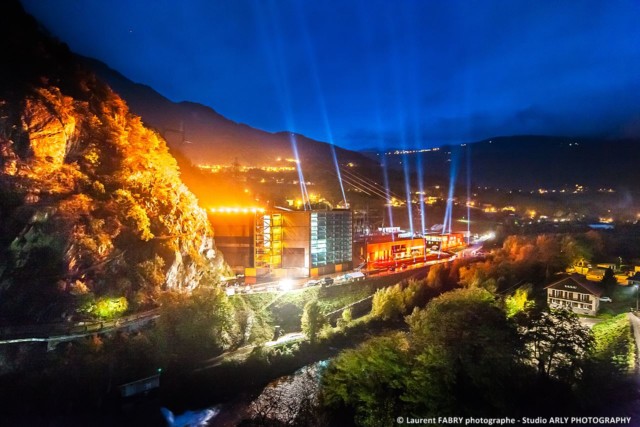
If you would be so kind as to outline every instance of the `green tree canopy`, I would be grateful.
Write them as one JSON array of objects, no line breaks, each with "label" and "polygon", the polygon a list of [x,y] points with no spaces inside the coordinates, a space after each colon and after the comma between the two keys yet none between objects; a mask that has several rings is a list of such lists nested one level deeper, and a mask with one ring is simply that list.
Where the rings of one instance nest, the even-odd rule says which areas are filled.
[{"label": "green tree canopy", "polygon": [[581,324],[577,315],[571,311],[563,309],[557,310],[546,308],[533,307],[518,314],[515,318],[520,326],[520,333],[523,338],[528,356],[528,360],[537,367],[538,373],[542,378],[553,378],[561,380],[567,383],[572,383],[580,378],[584,362],[594,343],[593,335],[589,329]]},{"label": "green tree canopy", "polygon": [[202,288],[194,291],[192,295],[172,293],[164,294],[161,300],[161,314],[158,320],[157,332],[164,350],[169,358],[197,362],[203,359],[220,353],[230,345],[233,332],[233,308],[223,290],[219,288]]},{"label": "green tree canopy", "polygon": [[522,349],[515,326],[509,321],[491,293],[482,289],[473,288],[453,291],[436,298],[423,310],[417,310],[406,319],[410,329],[409,338],[411,355],[414,360],[412,375],[407,378],[407,388],[403,398],[412,404],[416,414],[431,414],[456,413],[479,414],[502,408],[508,400],[509,387],[518,362],[522,355]]},{"label": "green tree canopy", "polygon": [[302,331],[312,343],[312,344],[316,342],[319,331],[326,322],[317,300],[312,300],[307,303],[304,308],[301,320],[301,325]]},{"label": "green tree canopy", "polygon": [[516,289],[512,296],[511,294],[505,298],[505,308],[507,317],[511,318],[518,313],[532,306],[535,303],[531,300],[529,300],[529,293],[531,292],[532,288],[531,284],[527,284]]},{"label": "green tree canopy", "polygon": [[401,316],[405,313],[406,307],[404,294],[400,284],[389,287],[380,289],[379,288],[373,296],[371,314],[384,320],[401,319]]},{"label": "green tree canopy", "polygon": [[405,390],[405,380],[411,374],[407,351],[408,345],[405,334],[397,333],[392,335],[373,338],[355,349],[343,352],[331,364],[323,376],[323,391],[322,398],[325,404],[335,408],[351,407],[356,409],[356,421],[358,425],[383,427],[393,425],[404,404],[400,398]]}]

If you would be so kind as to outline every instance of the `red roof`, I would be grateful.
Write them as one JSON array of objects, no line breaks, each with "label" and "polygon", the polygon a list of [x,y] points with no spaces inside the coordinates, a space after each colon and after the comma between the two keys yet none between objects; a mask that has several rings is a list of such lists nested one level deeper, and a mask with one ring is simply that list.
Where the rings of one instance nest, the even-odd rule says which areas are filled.
[{"label": "red roof", "polygon": [[600,297],[603,293],[603,289],[596,283],[588,280],[582,275],[575,273],[571,275],[553,283],[545,287],[545,289],[550,288],[556,288],[568,284],[573,284],[583,289],[588,293]]}]

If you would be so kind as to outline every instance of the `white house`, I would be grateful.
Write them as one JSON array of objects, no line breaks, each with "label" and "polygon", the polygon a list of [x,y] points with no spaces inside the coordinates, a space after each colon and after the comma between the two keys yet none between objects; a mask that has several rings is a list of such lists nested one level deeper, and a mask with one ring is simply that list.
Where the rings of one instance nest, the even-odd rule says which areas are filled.
[{"label": "white house", "polygon": [[547,302],[549,307],[556,308],[566,307],[579,314],[583,314],[596,315],[599,308],[599,299],[603,292],[601,288],[595,283],[586,280],[583,275],[573,274],[549,285],[544,289],[547,289]]}]

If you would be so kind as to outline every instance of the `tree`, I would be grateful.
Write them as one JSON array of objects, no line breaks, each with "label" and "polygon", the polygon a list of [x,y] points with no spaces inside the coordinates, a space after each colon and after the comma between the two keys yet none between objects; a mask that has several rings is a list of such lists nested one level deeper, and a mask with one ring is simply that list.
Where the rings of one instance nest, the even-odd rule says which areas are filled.
[{"label": "tree", "polygon": [[581,324],[577,315],[569,310],[564,309],[556,310],[547,308],[543,309],[533,307],[519,314],[515,317],[518,322],[520,333],[523,338],[530,363],[537,368],[538,374],[542,379],[553,378],[571,384],[580,378],[584,361],[594,345],[593,335],[589,329]]},{"label": "tree", "polygon": [[274,329],[270,324],[272,321],[268,310],[258,309],[251,306],[244,297],[239,296],[229,300],[233,304],[234,320],[233,325],[232,346],[237,347],[251,343],[259,343],[269,341],[274,335]]},{"label": "tree", "polygon": [[433,289],[429,288],[426,280],[421,280],[409,279],[403,291],[404,295],[404,300],[407,312],[416,307],[424,307],[432,295],[436,293]]},{"label": "tree", "polygon": [[323,402],[337,410],[346,408],[355,410],[357,424],[365,426],[384,426],[393,424],[393,418],[402,413],[425,417],[452,413],[478,416],[508,413],[522,395],[519,385],[528,382],[518,380],[529,372],[520,370],[523,351],[515,325],[507,317],[495,298],[486,290],[476,288],[452,291],[433,300],[422,310],[417,309],[406,319],[410,329],[408,333],[398,333],[369,340],[356,349],[344,352],[332,362],[323,377]]},{"label": "tree", "polygon": [[352,313],[351,308],[346,308],[342,313],[341,317],[342,319],[345,323],[346,324],[350,323],[352,320]]},{"label": "tree", "polygon": [[513,295],[508,296],[505,300],[505,308],[507,317],[511,318],[518,313],[532,306],[533,303],[534,302],[528,299],[529,294],[532,288],[531,284],[526,285],[522,286],[515,291]]},{"label": "tree", "polygon": [[591,407],[610,403],[619,404],[619,397],[626,395],[635,395],[633,388],[635,384],[628,381],[629,375],[635,366],[635,343],[632,329],[626,312],[613,318],[605,320],[593,326],[592,330],[595,344],[585,366],[581,380],[575,389],[584,407]]},{"label": "tree", "polygon": [[426,284],[431,288],[437,290],[441,290],[444,285],[444,281],[442,277],[443,276],[444,268],[443,264],[435,264],[429,268],[429,271],[426,280]]},{"label": "tree", "polygon": [[406,380],[406,389],[402,399],[410,403],[414,413],[434,416],[445,413],[454,413],[475,415],[496,413],[508,409],[508,403],[512,395],[513,379],[518,371],[517,367],[522,355],[522,350],[515,325],[510,322],[492,295],[484,289],[472,288],[453,291],[432,300],[424,310],[415,310],[407,319],[410,329],[408,340],[410,344],[409,352],[414,361],[410,375]]},{"label": "tree", "polygon": [[337,322],[337,326],[342,327],[343,327],[351,323],[352,319],[352,313],[351,308],[347,308],[342,311],[341,317]]},{"label": "tree", "polygon": [[386,288],[377,290],[373,297],[371,313],[374,317],[378,317],[384,320],[400,319],[405,312],[406,308],[405,300],[405,296],[400,285],[399,284]]},{"label": "tree", "polygon": [[135,273],[138,284],[138,290],[136,294],[135,302],[142,307],[150,307],[156,305],[162,287],[165,281],[165,277],[164,270],[165,262],[159,255],[155,255],[152,259],[148,259],[139,263],[135,267]]},{"label": "tree", "polygon": [[320,330],[326,321],[322,313],[317,300],[308,301],[304,308],[301,320],[301,325],[302,331],[313,345],[316,341]]},{"label": "tree", "polygon": [[602,286],[606,290],[607,294],[611,294],[614,288],[617,284],[617,280],[616,279],[613,271],[611,268],[607,268],[603,277],[601,281]]},{"label": "tree", "polygon": [[219,288],[199,288],[191,295],[172,293],[166,293],[161,301],[161,312],[156,330],[159,336],[160,342],[168,357],[189,362],[197,362],[203,358],[215,356],[220,353],[230,345],[234,330],[233,319],[233,308],[223,290]]},{"label": "tree", "polygon": [[[584,239],[579,238],[579,236],[571,235],[567,235],[563,237],[561,244],[561,251],[564,256],[564,261],[566,265],[573,265],[581,260],[591,260],[593,257],[593,246],[597,245],[597,243],[593,243]],[[589,237],[594,235],[590,234]]]},{"label": "tree", "polygon": [[634,340],[632,330],[626,312],[611,319],[606,320],[595,325],[592,330],[594,337],[594,345],[592,354],[592,358],[606,367],[606,373],[608,377],[615,376],[623,378],[634,365]]},{"label": "tree", "polygon": [[402,413],[403,403],[401,397],[405,389],[405,380],[411,374],[407,351],[408,345],[405,334],[397,333],[392,335],[373,338],[355,349],[342,352],[329,366],[322,377],[322,391],[321,398],[324,405],[337,409],[346,407],[355,408],[357,424],[363,426],[386,426],[393,425],[398,414]]}]

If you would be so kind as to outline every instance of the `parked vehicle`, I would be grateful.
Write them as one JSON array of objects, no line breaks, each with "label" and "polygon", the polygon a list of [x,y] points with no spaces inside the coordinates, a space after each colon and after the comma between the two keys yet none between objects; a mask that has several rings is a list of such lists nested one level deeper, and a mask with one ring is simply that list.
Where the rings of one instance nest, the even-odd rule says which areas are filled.
[{"label": "parked vehicle", "polygon": [[334,279],[329,277],[325,277],[323,280],[323,286],[329,286],[334,284]]}]

